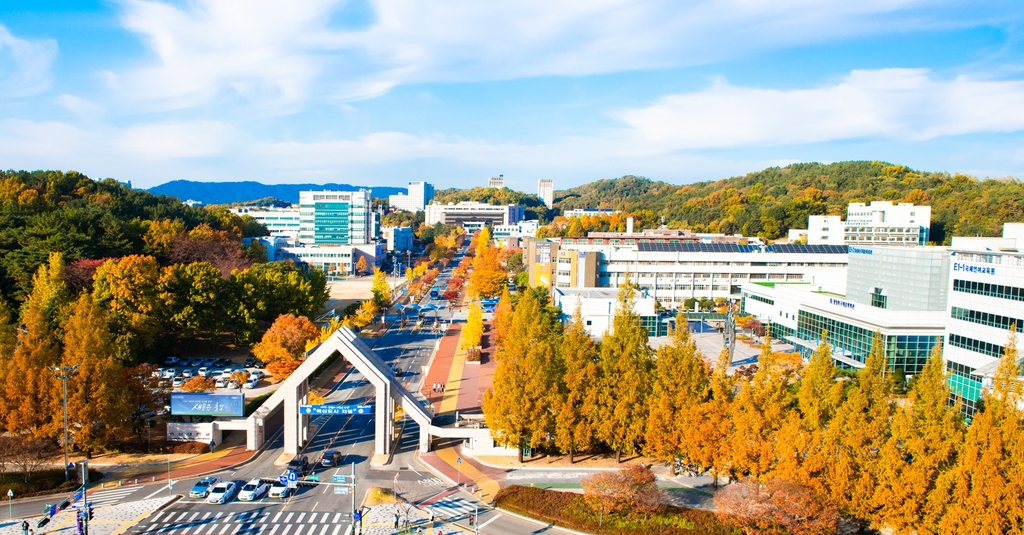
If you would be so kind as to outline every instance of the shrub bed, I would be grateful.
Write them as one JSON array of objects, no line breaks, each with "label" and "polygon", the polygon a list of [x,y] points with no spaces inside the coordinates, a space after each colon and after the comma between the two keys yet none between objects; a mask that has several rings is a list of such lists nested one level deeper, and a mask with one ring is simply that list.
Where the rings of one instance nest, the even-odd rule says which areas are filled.
[{"label": "shrub bed", "polygon": [[[15,498],[24,498],[39,495],[63,492],[72,492],[81,486],[79,478],[81,474],[80,470],[76,473],[72,472],[71,481],[65,482],[65,471],[61,469],[35,470],[26,483],[24,475],[21,471],[10,471],[0,474],[0,488],[13,490]],[[103,473],[97,470],[89,469],[89,476],[90,482],[100,481],[103,477]]]},{"label": "shrub bed", "polygon": [[512,485],[500,490],[494,498],[495,506],[545,522],[598,535],[644,534],[673,535],[734,535],[742,532],[735,526],[724,522],[711,512],[666,505],[645,517],[641,514],[605,514],[599,528],[600,515],[591,508],[580,494],[550,490],[534,487]]},{"label": "shrub bed", "polygon": [[275,390],[260,395],[252,399],[245,404],[244,411],[244,416],[247,417],[251,415],[257,409],[270,397],[277,391]]}]

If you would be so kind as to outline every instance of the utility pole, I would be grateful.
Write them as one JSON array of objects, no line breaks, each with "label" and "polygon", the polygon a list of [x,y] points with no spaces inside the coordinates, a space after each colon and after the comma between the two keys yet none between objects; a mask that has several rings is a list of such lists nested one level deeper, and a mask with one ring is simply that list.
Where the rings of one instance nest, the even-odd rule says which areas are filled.
[{"label": "utility pole", "polygon": [[70,480],[70,472],[68,456],[68,426],[67,393],[67,380],[76,375],[79,365],[63,366],[62,367],[48,366],[47,369],[53,373],[56,378],[62,381],[63,389],[63,407],[64,427],[63,434],[64,456],[65,478],[66,482]]}]

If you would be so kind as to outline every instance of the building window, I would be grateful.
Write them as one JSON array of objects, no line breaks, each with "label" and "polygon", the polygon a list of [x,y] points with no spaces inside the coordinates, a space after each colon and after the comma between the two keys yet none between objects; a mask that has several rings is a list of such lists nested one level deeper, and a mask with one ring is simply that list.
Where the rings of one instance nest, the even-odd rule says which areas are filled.
[{"label": "building window", "polygon": [[878,288],[875,288],[871,295],[871,306],[884,309],[887,308],[887,296],[882,294],[882,289]]},{"label": "building window", "polygon": [[1024,301],[1024,288],[986,283],[974,281],[954,279],[953,290],[960,292],[1019,301]]},{"label": "building window", "polygon": [[1024,329],[1024,321],[1017,318],[956,307],[952,307],[951,314],[951,318],[1006,330],[1012,325],[1016,326],[1017,331]]},{"label": "building window", "polygon": [[958,347],[972,351],[994,358],[999,358],[1003,355],[1004,348],[999,345],[977,340],[956,334],[950,333],[948,339],[951,346]]}]

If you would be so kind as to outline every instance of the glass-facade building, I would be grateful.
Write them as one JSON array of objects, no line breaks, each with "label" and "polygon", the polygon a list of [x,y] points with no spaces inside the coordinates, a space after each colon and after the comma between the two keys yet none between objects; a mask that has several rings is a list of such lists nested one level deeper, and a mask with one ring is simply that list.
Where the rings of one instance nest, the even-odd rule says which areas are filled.
[{"label": "glass-facade building", "polygon": [[305,245],[346,245],[369,244],[375,237],[375,227],[371,204],[371,191],[361,190],[354,192],[315,191],[300,192],[299,224],[299,242]]},{"label": "glass-facade building", "polygon": [[[844,320],[842,316],[829,316],[803,311],[799,311],[798,330],[794,337],[806,343],[797,344],[799,351],[805,358],[809,358],[816,344],[807,343],[821,340],[822,333],[826,333],[826,340],[831,346],[839,367],[850,369],[862,367],[872,347],[876,330]],[[900,369],[909,375],[917,375],[925,365],[934,346],[942,344],[942,334],[932,335],[893,333],[889,334],[881,333],[882,326],[875,326],[880,333],[890,369]]]}]

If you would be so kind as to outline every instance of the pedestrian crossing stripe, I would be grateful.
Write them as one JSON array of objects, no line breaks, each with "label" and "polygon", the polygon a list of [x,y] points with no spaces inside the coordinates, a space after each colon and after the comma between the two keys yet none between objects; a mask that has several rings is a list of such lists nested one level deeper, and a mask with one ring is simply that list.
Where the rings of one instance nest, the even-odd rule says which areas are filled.
[{"label": "pedestrian crossing stripe", "polygon": [[418,480],[418,484],[425,486],[443,486],[444,482],[440,479],[436,477],[432,477],[430,478],[426,478]]},{"label": "pedestrian crossing stripe", "polygon": [[199,512],[166,510],[160,512],[142,523],[133,531],[140,534],[154,535],[171,533],[185,535],[337,535],[340,528],[348,525],[349,514],[337,512],[289,512],[285,514],[279,511],[273,514],[260,511]]},{"label": "pedestrian crossing stripe", "polygon": [[107,490],[93,491],[88,497],[88,502],[97,507],[118,502],[124,497],[138,491],[140,487],[124,487]]},{"label": "pedestrian crossing stripe", "polygon": [[434,515],[444,520],[450,520],[471,514],[478,507],[473,503],[463,499],[459,498],[446,497],[429,505],[428,513],[432,507]]}]

